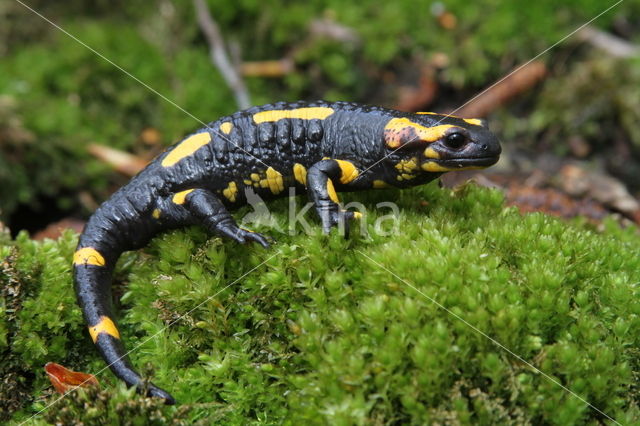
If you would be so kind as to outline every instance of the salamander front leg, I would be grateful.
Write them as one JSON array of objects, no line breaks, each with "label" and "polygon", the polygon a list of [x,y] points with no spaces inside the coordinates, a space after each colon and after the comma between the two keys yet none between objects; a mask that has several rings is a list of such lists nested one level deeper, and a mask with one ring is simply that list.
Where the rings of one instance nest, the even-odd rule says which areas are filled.
[{"label": "salamander front leg", "polygon": [[184,207],[199,221],[210,231],[218,235],[226,237],[236,241],[241,244],[245,244],[252,241],[260,244],[267,249],[270,245],[266,237],[261,234],[240,228],[227,210],[217,196],[209,191],[201,189],[195,189],[190,191],[184,196],[183,203]]},{"label": "salamander front leg", "polygon": [[335,187],[334,181],[343,184],[348,184],[358,176],[358,171],[352,163],[341,160],[326,159],[319,162],[310,167],[307,174],[307,187],[310,199],[314,204],[322,223],[322,228],[324,233],[329,233],[332,227],[339,226],[340,223],[344,223],[345,235],[348,235],[348,225],[350,220],[358,217],[356,213],[342,210],[339,205],[339,201]]}]

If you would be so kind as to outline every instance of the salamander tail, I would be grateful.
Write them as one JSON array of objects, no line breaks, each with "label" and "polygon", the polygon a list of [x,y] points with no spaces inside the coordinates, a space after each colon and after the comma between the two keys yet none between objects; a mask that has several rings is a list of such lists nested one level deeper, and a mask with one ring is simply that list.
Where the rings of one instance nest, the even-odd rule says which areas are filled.
[{"label": "salamander tail", "polygon": [[[113,316],[111,304],[111,282],[113,267],[115,263],[114,255],[108,257],[103,253],[109,251],[87,246],[81,242],[80,246],[74,255],[74,274],[76,294],[92,339],[106,363],[115,375],[126,382],[130,386],[137,386],[140,391],[142,384],[142,378],[133,368],[130,363]],[[154,385],[148,384],[148,395],[163,398],[167,404],[174,404],[175,400],[170,394]]]}]

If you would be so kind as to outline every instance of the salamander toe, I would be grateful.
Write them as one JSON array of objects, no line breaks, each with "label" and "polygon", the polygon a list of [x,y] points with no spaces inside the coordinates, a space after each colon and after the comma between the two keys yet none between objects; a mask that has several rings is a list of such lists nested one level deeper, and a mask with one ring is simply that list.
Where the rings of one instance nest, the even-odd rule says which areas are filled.
[{"label": "salamander toe", "polygon": [[241,230],[243,233],[242,237],[243,236],[246,242],[253,241],[251,242],[256,242],[263,246],[265,248],[269,248],[270,244],[269,239],[265,236],[259,233],[242,229]]}]

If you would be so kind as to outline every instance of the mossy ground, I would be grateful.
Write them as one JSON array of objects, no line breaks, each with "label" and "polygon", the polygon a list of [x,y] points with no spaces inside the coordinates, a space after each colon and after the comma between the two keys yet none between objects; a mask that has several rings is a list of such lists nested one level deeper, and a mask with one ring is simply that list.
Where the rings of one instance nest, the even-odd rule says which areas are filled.
[{"label": "mossy ground", "polygon": [[[155,423],[175,422],[272,423],[388,424],[433,422],[470,424],[523,423],[583,424],[604,421],[598,413],[430,301],[435,300],[623,424],[639,422],[638,393],[640,317],[640,240],[635,229],[622,230],[612,223],[601,233],[580,222],[568,224],[541,214],[522,215],[504,206],[500,193],[470,185],[456,192],[430,186],[404,191],[384,191],[350,196],[368,205],[369,237],[355,230],[348,241],[337,235],[290,235],[263,228],[279,241],[271,250],[243,246],[209,237],[199,228],[171,232],[153,240],[146,249],[122,257],[114,282],[121,331],[137,367],[152,365],[154,381],[172,392],[182,405],[170,408],[132,394],[106,370],[91,343],[74,300],[69,263],[77,236],[68,233],[57,241],[33,242],[24,234],[1,245],[3,290],[0,317],[0,351],[3,362],[1,400],[11,408],[13,421],[23,421],[55,400],[42,368],[46,361],[54,361],[80,371],[97,373],[104,390],[86,395],[72,393],[33,421],[61,421]],[[388,211],[375,211],[376,202],[392,199],[400,206],[399,234],[381,237],[372,232],[375,219]],[[285,202],[270,205],[281,228],[287,229]]]}]

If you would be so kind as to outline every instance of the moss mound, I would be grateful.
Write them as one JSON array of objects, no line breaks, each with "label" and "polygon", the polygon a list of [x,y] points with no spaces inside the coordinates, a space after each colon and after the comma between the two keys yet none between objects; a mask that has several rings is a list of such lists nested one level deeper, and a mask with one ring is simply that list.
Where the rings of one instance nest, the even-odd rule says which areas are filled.
[{"label": "moss mound", "polygon": [[[606,420],[602,415],[455,317],[459,316],[621,423],[639,422],[637,377],[640,372],[638,353],[640,330],[640,241],[636,229],[622,230],[611,224],[601,233],[582,223],[567,224],[541,214],[523,216],[503,205],[500,193],[470,185],[455,193],[430,186],[401,192],[387,191],[351,196],[367,204],[368,237],[354,229],[351,239],[259,229],[279,240],[272,251],[220,241],[195,228],[170,233],[155,239],[144,251],[123,255],[114,282],[119,307],[120,330],[130,350],[136,366],[153,365],[154,382],[172,392],[183,406],[166,407],[131,393],[106,370],[97,374],[104,390],[75,393],[52,406],[34,421],[132,422],[279,423],[385,424],[390,423],[542,423],[574,424]],[[0,393],[5,419],[24,420],[55,400],[41,366],[53,360],[79,371],[96,372],[104,368],[85,330],[73,296],[69,264],[76,236],[68,234],[56,242],[35,243],[22,234],[14,241],[2,240],[2,309],[0,313],[0,357],[4,358]],[[400,209],[398,235],[382,236],[372,232],[375,224],[388,210],[374,206],[385,199],[395,199]],[[285,230],[286,203],[270,204],[280,227]],[[429,301],[433,298],[450,312]]]}]

